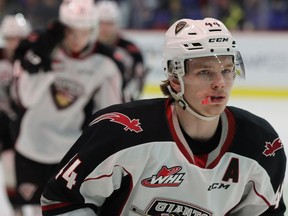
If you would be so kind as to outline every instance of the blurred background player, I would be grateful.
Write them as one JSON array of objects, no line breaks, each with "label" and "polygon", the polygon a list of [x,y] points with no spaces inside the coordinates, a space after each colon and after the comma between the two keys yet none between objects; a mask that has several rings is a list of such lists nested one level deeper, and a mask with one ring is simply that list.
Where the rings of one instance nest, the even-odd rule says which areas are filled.
[{"label": "blurred background player", "polygon": [[12,149],[14,144],[11,128],[12,123],[17,119],[17,115],[12,107],[9,90],[12,78],[13,57],[16,48],[21,40],[28,36],[31,30],[31,25],[20,12],[16,14],[5,15],[1,23],[0,32],[1,37],[4,43],[0,50],[0,207],[0,215],[7,216],[12,215],[13,210],[8,198],[6,190],[11,191],[15,189],[14,155]]},{"label": "blurred background player", "polygon": [[95,111],[110,105],[122,102],[122,73],[123,65],[115,57],[113,49],[97,41],[98,29],[98,18],[93,0],[64,0],[61,4],[59,10],[59,21],[52,22],[44,32],[32,33],[27,40],[22,41],[17,50],[15,56],[14,72],[16,81],[12,83],[15,90],[14,99],[25,109],[20,126],[20,132],[15,145],[16,152],[15,157],[17,184],[17,191],[21,199],[22,215],[41,215],[39,207],[42,190],[51,173],[74,141],[78,138],[84,125]]},{"label": "blurred background player", "polygon": [[[9,90],[10,84],[12,80],[12,76],[13,59],[14,53],[18,45],[22,39],[26,38],[31,31],[31,25],[24,17],[20,12],[15,15],[6,15],[3,19],[1,23],[0,29],[0,33],[4,43],[2,48],[0,50],[0,111],[2,115],[7,117],[7,121],[9,119],[15,120],[16,116],[11,106],[10,95]],[[9,140],[7,132],[5,140]],[[3,122],[1,120],[1,125]],[[3,136],[0,137],[3,139]]]},{"label": "blurred background player", "polygon": [[147,74],[147,70],[145,68],[142,52],[137,45],[125,37],[121,32],[121,11],[119,5],[114,1],[97,1],[96,4],[99,15],[99,41],[107,45],[112,46],[116,48],[118,53],[122,54],[125,70],[123,77],[123,87],[124,103],[132,100],[136,100],[140,97],[145,83],[145,79]]}]

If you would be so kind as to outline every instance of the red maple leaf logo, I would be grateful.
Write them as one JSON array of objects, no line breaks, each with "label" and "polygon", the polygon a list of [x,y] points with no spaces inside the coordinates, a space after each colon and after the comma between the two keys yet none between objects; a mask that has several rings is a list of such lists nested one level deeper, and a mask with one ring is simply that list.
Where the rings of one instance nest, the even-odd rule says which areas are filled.
[{"label": "red maple leaf logo", "polygon": [[272,143],[270,142],[266,142],[265,149],[263,152],[264,155],[268,157],[269,156],[275,156],[275,152],[280,149],[283,148],[282,142],[281,142],[280,138],[275,139]]},{"label": "red maple leaf logo", "polygon": [[142,127],[140,125],[139,119],[132,119],[132,120],[127,116],[121,113],[115,112],[111,112],[113,113],[109,113],[102,115],[98,117],[89,124],[89,126],[91,126],[96,123],[103,120],[107,120],[107,119],[111,121],[122,125],[125,126],[124,129],[125,131],[129,130],[138,133],[143,131]]}]

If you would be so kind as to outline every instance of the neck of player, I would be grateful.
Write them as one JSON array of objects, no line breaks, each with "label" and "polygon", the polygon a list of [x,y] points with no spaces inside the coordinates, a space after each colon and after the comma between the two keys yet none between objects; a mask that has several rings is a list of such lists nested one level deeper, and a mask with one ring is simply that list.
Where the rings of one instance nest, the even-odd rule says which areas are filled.
[{"label": "neck of player", "polygon": [[211,121],[206,121],[199,118],[193,115],[186,110],[182,110],[184,109],[177,103],[175,103],[175,106],[178,119],[179,123],[185,132],[192,138],[196,140],[202,141],[206,141],[213,137],[217,129],[217,127],[219,123],[220,116],[218,116],[214,119]]}]

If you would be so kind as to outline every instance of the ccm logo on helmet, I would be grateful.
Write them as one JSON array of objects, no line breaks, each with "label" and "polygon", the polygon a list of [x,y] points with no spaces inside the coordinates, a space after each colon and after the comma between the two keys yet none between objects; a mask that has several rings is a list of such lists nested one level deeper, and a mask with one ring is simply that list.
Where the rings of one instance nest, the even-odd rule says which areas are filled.
[{"label": "ccm logo on helmet", "polygon": [[228,42],[229,38],[210,38],[209,41],[210,43],[219,42]]}]

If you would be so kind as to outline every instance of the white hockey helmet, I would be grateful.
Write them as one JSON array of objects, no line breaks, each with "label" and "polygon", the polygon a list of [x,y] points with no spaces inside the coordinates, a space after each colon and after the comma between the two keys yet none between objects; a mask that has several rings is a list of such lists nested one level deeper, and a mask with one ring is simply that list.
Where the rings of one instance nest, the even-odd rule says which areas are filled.
[{"label": "white hockey helmet", "polygon": [[243,62],[239,51],[236,46],[236,42],[229,31],[222,22],[213,18],[206,18],[202,20],[182,19],[174,23],[167,31],[165,35],[165,39],[163,51],[163,67],[168,77],[172,76],[178,79],[180,84],[180,92],[175,92],[168,84],[167,88],[174,99],[179,103],[181,107],[200,119],[207,121],[211,121],[218,117],[218,115],[212,116],[204,116],[195,111],[189,104],[184,97],[184,84],[183,77],[185,74],[185,60],[201,57],[215,56],[216,57],[225,55],[232,56],[234,61],[236,74],[245,77],[245,71]]},{"label": "white hockey helmet", "polygon": [[96,7],[93,0],[63,0],[63,1],[60,6],[59,11],[59,18],[62,23],[72,28],[85,29],[93,28],[97,28],[99,20],[98,19],[98,14],[96,11]]},{"label": "white hockey helmet", "polygon": [[101,0],[96,3],[98,14],[99,12],[99,19],[100,21],[104,21],[111,22],[119,24],[120,22],[120,9],[117,3],[118,2],[112,1],[106,1]]},{"label": "white hockey helmet", "polygon": [[237,74],[245,78],[245,72],[243,62],[240,53],[237,48],[235,39],[234,39],[229,31],[221,21],[213,18],[206,18],[202,20],[182,19],[174,23],[167,31],[165,35],[165,41],[163,51],[163,66],[165,71],[168,76],[182,77],[185,73],[185,68],[184,61],[187,59],[210,56],[229,55],[234,56],[235,65]]},{"label": "white hockey helmet", "polygon": [[23,38],[27,37],[30,33],[32,29],[30,24],[21,13],[18,13],[14,15],[7,15],[3,18],[0,29],[1,35],[4,37],[19,37]]}]

